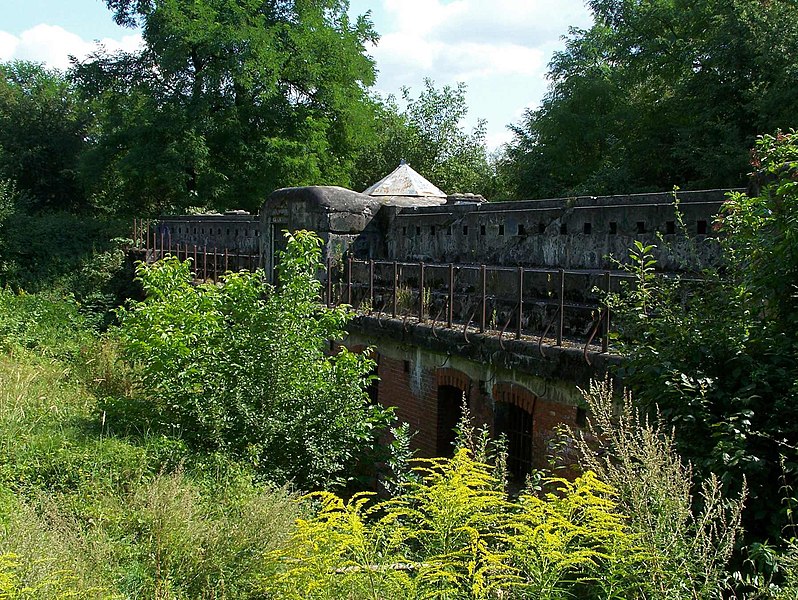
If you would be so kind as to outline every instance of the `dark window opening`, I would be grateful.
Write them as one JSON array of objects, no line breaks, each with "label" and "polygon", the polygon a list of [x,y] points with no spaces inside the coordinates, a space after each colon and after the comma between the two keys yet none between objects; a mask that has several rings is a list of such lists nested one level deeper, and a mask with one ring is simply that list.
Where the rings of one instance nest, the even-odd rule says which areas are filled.
[{"label": "dark window opening", "polygon": [[609,234],[612,235],[616,235],[617,233],[617,222],[610,222],[609,225]]},{"label": "dark window opening", "polygon": [[218,228],[217,233],[219,235],[221,235],[221,228]]},{"label": "dark window opening", "polygon": [[229,236],[230,234],[230,230],[228,227],[226,230],[226,235]]},{"label": "dark window opening", "polygon": [[568,231],[567,230],[567,225],[566,223],[562,223],[561,225],[560,223],[560,234],[563,235],[567,235]]},{"label": "dark window opening", "polygon": [[201,228],[201,233],[204,234],[205,234],[205,229],[203,228]]},{"label": "dark window opening", "polygon": [[500,236],[504,236],[504,225],[502,224],[500,224],[498,228],[498,235]]},{"label": "dark window opening", "polygon": [[485,225],[480,225],[480,235],[484,236],[486,233],[486,229]]},{"label": "dark window opening", "polygon": [[645,222],[637,222],[636,227],[637,225],[637,233],[640,234],[645,234],[646,232]]},{"label": "dark window opening", "polygon": [[195,226],[193,229],[193,233],[195,234],[197,233],[197,229]]},{"label": "dark window opening", "polygon": [[420,226],[416,226],[416,235],[420,235],[421,234],[421,230]]},{"label": "dark window opening", "polygon": [[585,222],[583,226],[583,233],[586,235],[590,235],[592,232],[592,224],[588,222]]},{"label": "dark window opening", "polygon": [[407,235],[407,229],[406,227],[402,227],[402,235],[405,236]]},{"label": "dark window opening", "polygon": [[456,428],[462,416],[463,396],[463,391],[456,387],[448,385],[438,386],[438,405],[437,434],[436,455],[443,457],[452,457],[454,453],[454,445],[456,441]]},{"label": "dark window opening", "polygon": [[436,230],[435,226],[431,226],[430,231],[431,235],[434,236],[436,232]]},{"label": "dark window opening", "polygon": [[675,222],[673,221],[667,221],[666,224],[666,231],[665,233],[669,235],[675,234]]},{"label": "dark window opening", "polygon": [[540,234],[544,234],[546,229],[546,225],[543,223],[539,223],[538,226],[538,233]]},{"label": "dark window opening", "polygon": [[708,234],[707,233],[707,221],[703,220],[699,220],[697,223],[697,234],[702,235]]},{"label": "dark window opening", "polygon": [[522,236],[526,235],[525,225],[523,224],[518,224],[517,229],[517,235]]},{"label": "dark window opening", "polygon": [[580,427],[585,427],[587,423],[587,413],[586,409],[581,407],[577,407],[576,411],[575,420],[575,424]]},{"label": "dark window opening", "polygon": [[466,225],[465,224],[462,228],[463,235],[468,235],[468,226]]},{"label": "dark window opening", "polygon": [[447,232],[446,234],[447,236],[451,236],[452,234],[452,227],[450,224],[447,228]]},{"label": "dark window opening", "polygon": [[507,442],[507,468],[516,483],[523,483],[525,476],[532,472],[533,448],[533,421],[532,414],[514,404],[503,402],[496,402],[494,423],[496,435],[504,435]]},{"label": "dark window opening", "polygon": [[404,360],[403,363],[403,369],[405,373],[409,373],[410,371],[411,364],[409,360]]}]

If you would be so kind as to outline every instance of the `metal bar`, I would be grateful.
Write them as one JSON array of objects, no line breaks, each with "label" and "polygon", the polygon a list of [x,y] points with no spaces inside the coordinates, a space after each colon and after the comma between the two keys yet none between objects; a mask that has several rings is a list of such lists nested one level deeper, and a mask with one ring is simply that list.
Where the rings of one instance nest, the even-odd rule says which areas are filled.
[{"label": "metal bar", "polygon": [[224,271],[226,274],[229,270],[229,260],[228,249],[229,248],[225,247],[224,252]]},{"label": "metal bar", "polygon": [[397,318],[398,298],[398,265],[397,261],[393,261],[393,301],[392,318]]},{"label": "metal bar", "polygon": [[160,258],[163,259],[164,257],[164,244],[165,234],[163,230],[163,228],[161,228],[160,233]]},{"label": "metal bar", "polygon": [[347,304],[352,305],[352,264],[353,262],[351,254],[348,258],[347,265]]},{"label": "metal bar", "polygon": [[192,265],[195,278],[196,277],[198,272],[197,250],[197,246],[195,243],[193,246],[193,261]]},{"label": "metal bar", "polygon": [[214,262],[213,260],[214,268],[214,281],[215,283],[218,279],[218,258],[217,247],[214,247]]},{"label": "metal bar", "polygon": [[[610,319],[610,310],[609,303],[607,301],[604,322],[604,330],[602,342],[602,352],[607,353],[609,349]],[[610,271],[605,271],[605,289],[607,296],[607,300],[609,300],[609,296],[611,289],[611,275]]]},{"label": "metal bar", "polygon": [[486,264],[480,265],[481,281],[481,305],[480,328],[480,333],[484,333],[486,328],[487,294],[486,296],[487,274]]},{"label": "metal bar", "polygon": [[518,296],[518,319],[516,335],[516,339],[520,339],[522,334],[523,303],[524,270],[523,267],[518,267],[518,283],[519,287]]},{"label": "metal bar", "polygon": [[328,256],[326,261],[327,269],[326,295],[327,307],[330,308],[332,307],[332,257]]},{"label": "metal bar", "polygon": [[557,345],[558,346],[562,346],[564,322],[564,302],[565,280],[565,273],[564,269],[559,269],[559,291],[558,298],[559,302],[558,311]]},{"label": "metal bar", "polygon": [[453,322],[453,310],[454,288],[454,267],[453,263],[449,263],[449,289],[447,323],[447,327],[451,329]]},{"label": "metal bar", "polygon": [[167,233],[167,252],[171,254],[172,248],[171,229],[169,229]]},{"label": "metal bar", "polygon": [[374,261],[373,259],[369,261],[369,314],[373,313],[374,299]]},{"label": "metal bar", "polygon": [[203,247],[203,280],[207,280],[207,245],[206,243]]},{"label": "metal bar", "polygon": [[425,266],[424,262],[419,262],[420,273],[419,280],[419,322],[424,322],[425,320],[424,302],[425,288]]}]

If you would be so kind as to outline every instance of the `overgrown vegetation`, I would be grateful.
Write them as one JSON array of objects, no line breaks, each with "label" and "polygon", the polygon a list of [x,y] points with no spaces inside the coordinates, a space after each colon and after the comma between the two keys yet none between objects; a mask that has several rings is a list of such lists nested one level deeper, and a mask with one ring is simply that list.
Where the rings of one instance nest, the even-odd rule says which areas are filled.
[{"label": "overgrown vegetation", "polygon": [[292,482],[303,489],[344,484],[359,471],[358,462],[373,463],[378,439],[391,421],[391,411],[370,403],[366,389],[374,363],[366,355],[352,353],[343,348],[333,356],[324,355],[331,340],[339,339],[351,314],[346,307],[326,308],[319,304],[321,284],[315,276],[321,265],[320,240],[313,234],[302,231],[290,235],[279,265],[280,286],[277,290],[265,282],[262,272],[227,273],[221,286],[213,282],[193,286],[188,263],[170,257],[151,266],[141,266],[138,273],[147,298],[122,311],[118,336],[124,357],[132,364],[160,427],[200,448],[223,451],[250,462],[267,479],[282,483]]},{"label": "overgrown vegetation", "polygon": [[[754,164],[760,186],[757,195],[731,194],[716,225],[726,261],[722,271],[705,273],[707,279],[696,293],[686,293],[682,282],[657,280],[639,268],[647,264],[651,256],[642,257],[637,269],[641,279],[636,291],[614,306],[621,320],[623,349],[628,358],[623,375],[635,390],[637,399],[652,409],[656,406],[664,420],[675,428],[675,446],[703,478],[715,472],[728,489],[738,489],[747,480],[749,492],[743,519],[747,539],[760,566],[776,564],[761,554],[768,548],[782,546],[797,535],[793,508],[797,505],[795,483],[798,472],[798,406],[796,395],[798,340],[795,335],[798,318],[796,299],[798,180],[794,163],[798,158],[798,133],[761,136],[754,152]],[[647,255],[651,249],[638,248],[637,255]]]}]

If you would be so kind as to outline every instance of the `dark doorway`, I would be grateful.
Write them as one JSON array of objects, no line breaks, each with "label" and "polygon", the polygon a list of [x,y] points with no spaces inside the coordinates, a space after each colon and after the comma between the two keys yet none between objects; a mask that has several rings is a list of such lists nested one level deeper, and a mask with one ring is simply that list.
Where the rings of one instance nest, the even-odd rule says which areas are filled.
[{"label": "dark doorway", "polygon": [[443,457],[452,457],[454,453],[454,444],[456,440],[456,428],[462,416],[462,408],[464,392],[456,387],[448,385],[440,385],[438,389],[438,411],[437,434],[437,455]]},{"label": "dark doorway", "polygon": [[532,441],[533,427],[533,419],[532,414],[514,404],[503,402],[495,402],[494,425],[496,436],[504,435],[507,443],[507,470],[516,483],[523,484],[526,476],[532,472],[533,447]]}]

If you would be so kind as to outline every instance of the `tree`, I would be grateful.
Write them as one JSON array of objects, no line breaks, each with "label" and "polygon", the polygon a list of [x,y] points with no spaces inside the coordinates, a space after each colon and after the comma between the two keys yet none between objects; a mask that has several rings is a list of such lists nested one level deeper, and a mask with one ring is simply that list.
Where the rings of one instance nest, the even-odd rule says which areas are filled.
[{"label": "tree", "polygon": [[[798,473],[798,305],[795,294],[798,277],[798,169],[798,133],[780,134],[759,138],[754,155],[756,168],[760,170],[761,189],[757,195],[731,194],[716,225],[723,233],[721,240],[725,261],[723,271],[707,274],[701,285],[648,279],[637,291],[615,307],[621,326],[623,349],[628,358],[622,374],[645,406],[654,409],[675,428],[677,448],[696,467],[698,474],[718,473],[726,486],[739,487],[746,478],[750,492],[743,518],[748,541],[778,540],[796,535],[793,511],[796,501],[794,484]],[[642,256],[644,266],[650,257]]]},{"label": "tree", "polygon": [[139,275],[147,298],[119,313],[122,323],[118,333],[126,359],[135,366],[145,393],[168,430],[201,448],[226,452],[252,463],[259,472],[274,483],[292,482],[303,489],[342,484],[355,475],[358,461],[366,458],[390,419],[391,412],[371,403],[366,390],[374,363],[365,356],[342,349],[332,357],[324,354],[330,340],[342,337],[342,328],[351,315],[345,307],[326,309],[319,304],[320,284],[315,276],[321,265],[320,240],[313,234],[300,231],[290,236],[279,265],[281,287],[276,290],[264,282],[263,273],[228,273],[221,287],[211,282],[194,287],[190,280],[189,264],[169,257],[151,266],[140,266]]},{"label": "tree", "polygon": [[412,98],[410,88],[402,88],[402,98],[405,108],[401,110],[395,98],[389,96],[385,101],[375,100],[374,109],[376,124],[373,129],[373,137],[360,154],[353,180],[358,189],[364,189],[392,171],[403,159],[446,193],[490,193],[492,181],[492,169],[488,159],[485,143],[485,122],[481,119],[470,133],[461,125],[468,112],[465,83],[460,83],[454,88],[448,85],[438,90],[432,80],[425,79],[424,88],[417,98]]},{"label": "tree", "polygon": [[87,199],[78,176],[78,166],[81,154],[85,147],[88,118],[74,87],[60,71],[47,69],[36,63],[17,61],[0,65],[0,179],[13,181],[17,190],[33,209],[56,209],[71,210],[86,207]]},{"label": "tree", "polygon": [[589,0],[595,23],[589,30],[571,29],[564,50],[555,54],[549,66],[550,88],[540,108],[529,111],[514,128],[515,138],[508,147],[500,169],[514,186],[516,197],[567,195],[585,193],[623,193],[672,188],[738,187],[745,185],[747,153],[757,132],[790,127],[798,108],[795,80],[798,69],[798,26],[791,1],[753,2],[746,0]]},{"label": "tree", "polygon": [[277,2],[210,0],[189,3],[183,0],[107,0],[119,24],[141,24],[145,46],[139,53],[112,55],[100,51],[88,61],[75,67],[74,77],[98,114],[97,141],[83,163],[86,177],[106,202],[134,212],[183,209],[188,206],[257,209],[268,193],[277,187],[306,184],[347,184],[354,152],[367,122],[365,91],[374,81],[374,63],[365,53],[364,44],[377,38],[366,16],[350,22],[346,2],[339,0]]}]

